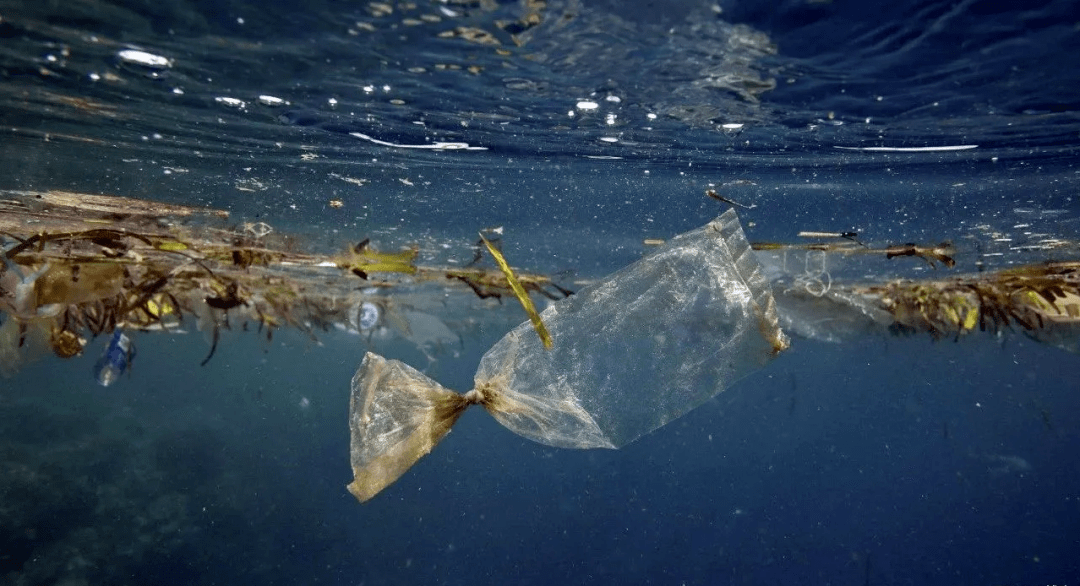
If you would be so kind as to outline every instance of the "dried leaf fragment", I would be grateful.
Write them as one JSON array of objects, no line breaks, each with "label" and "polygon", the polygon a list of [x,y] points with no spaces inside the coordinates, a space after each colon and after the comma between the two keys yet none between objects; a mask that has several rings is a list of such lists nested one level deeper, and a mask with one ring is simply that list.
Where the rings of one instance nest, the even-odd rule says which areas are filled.
[{"label": "dried leaf fragment", "polygon": [[480,236],[485,245],[506,277],[517,298],[521,302],[545,348],[550,349],[553,345],[551,337],[534,305],[503,256],[481,233]]}]

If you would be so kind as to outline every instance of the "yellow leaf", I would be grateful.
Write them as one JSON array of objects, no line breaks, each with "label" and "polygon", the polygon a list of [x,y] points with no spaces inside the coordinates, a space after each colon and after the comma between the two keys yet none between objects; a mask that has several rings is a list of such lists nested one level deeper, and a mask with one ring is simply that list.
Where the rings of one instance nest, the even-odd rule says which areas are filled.
[{"label": "yellow leaf", "polygon": [[158,294],[153,297],[146,302],[146,308],[151,315],[158,318],[173,313],[174,310],[170,302],[166,300],[165,296]]},{"label": "yellow leaf", "polygon": [[942,308],[943,312],[947,318],[951,325],[960,325],[961,320],[956,310],[952,307],[947,305]]},{"label": "yellow leaf", "polygon": [[183,243],[178,241],[162,241],[155,244],[155,248],[164,251],[181,251],[186,250],[190,247]]},{"label": "yellow leaf", "polygon": [[977,309],[970,306],[967,311],[966,317],[963,326],[965,330],[973,330],[978,322],[979,313]]},{"label": "yellow leaf", "polygon": [[515,294],[528,315],[545,348],[550,349],[553,345],[553,341],[533,303],[503,256],[484,236],[480,234],[482,240],[500,268],[503,272]]},{"label": "yellow leaf", "polygon": [[414,274],[417,270],[413,263],[419,251],[415,248],[398,252],[383,252],[365,248],[351,251],[346,261],[338,266],[345,268],[359,270],[365,273],[384,272],[390,272],[410,274]]}]

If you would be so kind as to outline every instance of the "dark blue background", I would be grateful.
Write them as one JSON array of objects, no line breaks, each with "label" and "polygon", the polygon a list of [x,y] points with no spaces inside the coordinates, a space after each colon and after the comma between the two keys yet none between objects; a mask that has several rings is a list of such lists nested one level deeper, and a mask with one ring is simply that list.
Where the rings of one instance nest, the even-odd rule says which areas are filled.
[{"label": "dark blue background", "polygon": [[[235,221],[265,221],[324,251],[366,235],[384,248],[419,241],[430,262],[468,259],[479,227],[505,226],[504,250],[516,266],[592,280],[640,258],[643,238],[663,238],[698,227],[720,211],[703,189],[744,179],[730,196],[758,206],[740,213],[751,241],[793,241],[798,230],[856,230],[871,245],[952,240],[959,250],[953,273],[909,260],[834,261],[837,282],[937,277],[1018,263],[1077,258],[1076,89],[1080,84],[1076,3],[896,2],[880,6],[841,0],[832,2],[731,3],[645,2],[550,3],[550,16],[578,10],[565,27],[543,26],[520,49],[498,34],[509,54],[434,36],[454,21],[425,28],[401,25],[404,8],[379,21],[355,3],[85,3],[62,8],[27,2],[1,2],[0,189],[67,189],[227,208]],[[0,384],[0,568],[5,583],[216,584],[1067,584],[1079,577],[1080,487],[1077,458],[1080,364],[1076,356],[1009,331],[950,340],[879,335],[834,345],[799,339],[777,361],[683,418],[617,451],[557,451],[518,438],[480,411],[468,412],[436,450],[370,503],[359,505],[348,493],[348,383],[367,346],[357,337],[328,332],[318,345],[298,333],[279,332],[272,341],[229,331],[207,367],[204,335],[135,334],[138,351],[130,376],[108,390],[95,386],[91,372],[104,338],[77,359],[43,358]],[[465,392],[482,353],[522,316],[508,303],[463,329],[461,346],[433,349],[434,363],[402,340],[376,342],[373,350],[416,365],[448,387]],[[482,153],[392,150],[348,136],[354,130],[403,144],[457,139],[490,148]],[[762,31],[777,49],[746,53],[746,68],[726,60],[734,23]],[[704,83],[730,69],[777,82],[755,100]],[[157,74],[117,62],[116,51],[129,45],[171,56],[177,64]],[[495,19],[521,17],[520,5],[506,2],[489,12],[453,4],[464,23],[496,30]],[[899,155],[841,151],[836,146],[923,147],[977,143],[972,151]],[[1058,249],[1012,250],[1042,234],[1065,240]],[[431,73],[435,63],[481,64],[484,73]],[[598,100],[601,114],[566,116],[584,98]],[[261,92],[291,101],[284,109],[257,106]],[[57,96],[89,99],[107,109],[77,109]],[[124,83],[89,82],[90,72],[114,72]],[[347,32],[358,20],[380,25],[368,36]],[[245,99],[243,111],[219,105],[220,95]],[[741,132],[723,132],[725,122],[746,123]],[[328,209],[329,197],[344,198],[344,210]],[[339,177],[363,177],[362,188]]]}]

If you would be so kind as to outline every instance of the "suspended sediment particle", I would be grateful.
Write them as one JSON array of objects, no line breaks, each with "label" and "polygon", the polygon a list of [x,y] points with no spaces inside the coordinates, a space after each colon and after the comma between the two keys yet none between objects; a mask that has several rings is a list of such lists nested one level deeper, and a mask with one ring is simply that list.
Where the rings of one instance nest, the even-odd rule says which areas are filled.
[{"label": "suspended sediment particle", "polygon": [[441,38],[460,38],[469,42],[479,44],[496,46],[501,45],[500,41],[493,35],[485,30],[473,27],[468,27],[460,26],[450,30],[441,32],[437,36]]}]

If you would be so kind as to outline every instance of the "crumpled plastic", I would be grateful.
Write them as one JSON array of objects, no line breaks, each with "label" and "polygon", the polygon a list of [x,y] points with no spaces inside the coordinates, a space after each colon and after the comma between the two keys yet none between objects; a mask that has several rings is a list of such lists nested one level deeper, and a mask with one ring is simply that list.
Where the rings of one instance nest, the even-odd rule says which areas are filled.
[{"label": "crumpled plastic", "polygon": [[468,407],[478,403],[513,432],[543,444],[566,448],[618,448],[687,413],[762,366],[789,345],[781,329],[769,284],[732,209],[705,226],[677,236],[645,257],[567,299],[551,305],[540,315],[555,344],[547,351],[529,321],[521,324],[496,343],[482,358],[474,379],[475,388],[464,395],[453,392],[405,364],[368,352],[353,379],[350,410],[351,456],[354,478],[348,489],[361,501],[368,500],[407,471],[420,458],[431,451]]}]

